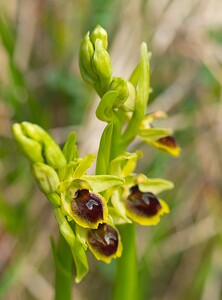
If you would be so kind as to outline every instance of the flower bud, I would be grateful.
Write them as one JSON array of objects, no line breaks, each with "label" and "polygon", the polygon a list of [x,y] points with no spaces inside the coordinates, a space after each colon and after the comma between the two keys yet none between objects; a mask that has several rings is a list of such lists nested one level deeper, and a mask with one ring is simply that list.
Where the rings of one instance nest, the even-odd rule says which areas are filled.
[{"label": "flower bud", "polygon": [[92,62],[93,68],[95,72],[98,76],[100,80],[101,87],[103,92],[103,94],[107,91],[110,85],[112,78],[112,69],[110,56],[103,46],[102,40],[96,39],[95,44],[95,50]]},{"label": "flower bud", "polygon": [[47,132],[37,125],[29,122],[23,122],[22,121],[21,126],[27,137],[39,143],[42,147],[42,155],[44,158],[45,163],[46,163],[55,169],[58,169],[62,167],[66,164],[66,160],[65,157],[60,148]]},{"label": "flower bud", "polygon": [[105,50],[107,50],[108,46],[108,38],[106,30],[99,25],[97,25],[90,36],[90,38],[93,44],[95,45],[96,39],[98,39],[102,41],[102,44]]},{"label": "flower bud", "polygon": [[86,189],[81,189],[76,191],[74,196],[72,199],[71,204],[72,216],[76,223],[85,228],[97,228],[99,224],[105,222],[107,218],[108,212],[108,210],[107,205],[105,200],[101,195],[94,193],[93,193]]},{"label": "flower bud", "polygon": [[116,108],[122,105],[127,99],[129,95],[128,87],[127,82],[127,81],[121,78],[117,77],[114,77],[110,87],[110,90],[117,92],[118,95],[113,107]]},{"label": "flower bud", "polygon": [[139,189],[138,185],[134,185],[136,186],[131,187],[129,196],[127,198],[125,203],[126,211],[127,216],[133,220],[135,222],[142,225],[156,225],[159,221],[162,214],[170,212],[169,211],[169,209],[167,205],[164,201],[158,199],[153,193],[149,192],[141,192]]},{"label": "flower bud", "polygon": [[51,167],[43,163],[39,162],[32,164],[32,171],[34,176],[41,191],[46,195],[55,192],[59,184],[60,183],[59,178],[55,170]]},{"label": "flower bud", "polygon": [[93,84],[97,81],[99,80],[99,79],[92,67],[92,61],[94,53],[94,47],[89,37],[89,32],[88,32],[83,39],[81,43],[80,50],[79,63],[80,67],[80,71],[82,76],[85,81],[91,84]]},{"label": "flower bud", "polygon": [[36,141],[28,137],[24,129],[20,124],[17,123],[12,126],[12,130],[17,143],[23,152],[27,157],[27,158],[33,162],[44,162],[44,159],[42,153],[42,145]]},{"label": "flower bud", "polygon": [[129,112],[129,111],[133,112],[135,108],[136,91],[134,86],[128,81],[127,82],[128,96],[126,100],[123,104],[121,108],[125,111]]},{"label": "flower bud", "polygon": [[121,256],[122,252],[122,246],[119,233],[118,232],[115,228],[107,224],[100,224],[98,228],[96,229],[92,229],[88,231],[87,243],[88,243],[90,249],[96,258],[105,262],[106,263],[110,263],[112,258],[116,258]]}]

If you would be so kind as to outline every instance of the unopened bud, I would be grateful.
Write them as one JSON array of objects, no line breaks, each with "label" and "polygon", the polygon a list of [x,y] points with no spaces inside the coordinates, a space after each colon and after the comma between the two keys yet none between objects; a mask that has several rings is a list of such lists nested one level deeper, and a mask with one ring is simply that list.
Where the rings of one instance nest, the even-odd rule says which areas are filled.
[{"label": "unopened bud", "polygon": [[124,103],[123,102],[122,109],[128,112],[129,111],[134,111],[135,107],[136,91],[134,86],[128,81],[127,80],[127,84],[128,94],[129,92],[128,97]]},{"label": "unopened bud", "polygon": [[33,162],[44,162],[44,159],[42,153],[42,145],[36,141],[28,137],[27,137],[26,133],[20,124],[17,123],[12,126],[12,130],[17,143],[23,152],[27,157],[27,158]]},{"label": "unopened bud", "polygon": [[108,46],[108,38],[106,30],[99,25],[97,25],[90,36],[90,38],[94,45],[95,45],[96,39],[98,39],[102,41],[102,44],[105,50],[107,50]]},{"label": "unopened bud", "polygon": [[88,32],[83,39],[81,43],[80,50],[80,55],[79,59],[80,71],[82,76],[85,81],[91,84],[94,84],[98,79],[97,75],[96,74],[93,69],[92,65],[92,61],[94,53],[94,47],[89,37],[89,32]]},{"label": "unopened bud", "polygon": [[112,70],[111,61],[110,57],[108,53],[103,46],[102,40],[96,39],[95,44],[95,50],[92,63],[93,63],[93,68],[95,72],[98,76],[100,80],[100,82],[103,93],[105,93],[108,89],[110,85],[112,78]]},{"label": "unopened bud", "polygon": [[60,148],[47,132],[44,130],[39,126],[38,125],[27,122],[22,122],[21,125],[26,134],[29,138],[38,142],[42,145],[42,155],[44,156],[45,160],[46,163],[55,169],[58,169],[62,167],[66,164],[66,160],[65,157]]},{"label": "unopened bud", "polygon": [[59,178],[55,170],[51,167],[43,163],[41,163],[37,162],[39,163],[34,163],[32,166],[32,171],[34,176],[41,191],[46,195],[55,192],[59,184],[60,183]]},{"label": "unopened bud", "polygon": [[116,102],[114,104],[114,108],[116,108],[122,105],[127,99],[129,95],[128,86],[127,81],[121,78],[114,77],[109,90],[116,91],[118,95],[117,96]]}]

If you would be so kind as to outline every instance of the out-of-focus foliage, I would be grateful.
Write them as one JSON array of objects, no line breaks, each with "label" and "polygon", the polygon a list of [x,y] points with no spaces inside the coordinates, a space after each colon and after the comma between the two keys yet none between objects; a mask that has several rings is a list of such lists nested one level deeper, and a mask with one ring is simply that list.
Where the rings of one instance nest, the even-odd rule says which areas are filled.
[{"label": "out-of-focus foliage", "polygon": [[[57,231],[55,221],[46,202],[34,185],[27,162],[19,152],[11,135],[11,124],[15,122],[30,121],[50,130],[54,138],[61,144],[73,126],[79,134],[79,150],[95,153],[98,145],[97,134],[101,124],[95,124],[93,104],[95,97],[90,88],[81,80],[78,68],[78,53],[81,37],[98,23],[107,29],[111,38],[109,46],[113,63],[114,76],[128,76],[138,59],[140,41],[146,41],[152,54],[151,85],[153,89],[149,111],[166,110],[170,118],[158,121],[162,127],[177,128],[176,136],[182,149],[182,155],[176,159],[147,148],[142,149],[145,154],[140,163],[140,170],[152,177],[167,177],[175,183],[175,189],[164,194],[171,208],[171,214],[164,218],[158,228],[138,228],[138,253],[140,268],[140,294],[137,299],[168,300],[221,299],[222,258],[221,231],[222,208],[221,197],[222,142],[221,138],[222,94],[222,4],[220,0],[206,1],[171,1],[167,0],[131,1],[110,0],[52,1],[32,0],[12,1],[2,0],[0,6],[0,200],[0,299],[52,299],[53,289],[53,260],[50,247],[49,235]],[[91,272],[81,284],[74,286],[75,299],[106,299],[110,297],[115,267],[115,263],[105,266],[90,258]]]}]

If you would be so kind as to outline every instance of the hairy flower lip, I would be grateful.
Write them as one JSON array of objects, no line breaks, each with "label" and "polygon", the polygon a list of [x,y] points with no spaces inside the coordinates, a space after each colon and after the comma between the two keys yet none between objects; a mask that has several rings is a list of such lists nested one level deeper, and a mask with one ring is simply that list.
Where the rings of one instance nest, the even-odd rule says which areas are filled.
[{"label": "hairy flower lip", "polygon": [[141,192],[139,189],[138,185],[136,185],[130,188],[130,194],[127,198],[126,204],[128,208],[132,210],[136,213],[140,215],[149,216],[147,217],[156,215],[161,208],[161,205],[157,198],[153,193],[149,192]]},{"label": "hairy flower lip", "polygon": [[162,138],[161,138],[154,142],[154,146],[155,146],[160,149],[165,151],[170,154],[174,156],[179,156],[180,154],[181,149],[178,144],[174,136],[170,135],[169,135]]},{"label": "hairy flower lip", "polygon": [[174,137],[169,135],[169,136],[164,137],[159,139],[158,140],[157,142],[166,146],[170,148],[175,148],[177,147],[177,143],[175,138]]},{"label": "hairy flower lip", "polygon": [[96,229],[92,229],[88,231],[87,243],[88,243],[90,249],[95,256],[98,260],[101,260],[109,264],[112,258],[120,257],[122,252],[122,245],[121,243],[119,234],[117,230],[113,227],[105,223],[98,225],[100,226]]},{"label": "hairy flower lip", "polygon": [[158,224],[160,220],[160,216],[166,213],[169,213],[169,208],[167,204],[162,200],[158,199],[153,193],[147,192],[141,192],[138,185],[134,185],[134,186],[130,188],[130,193],[127,198],[125,202],[125,207],[127,216],[133,221],[138,224],[143,225],[154,225]]},{"label": "hairy flower lip", "polygon": [[79,189],[81,190],[77,190],[72,200],[71,205],[72,213],[73,211],[75,221],[80,225],[86,228],[96,228],[100,225],[98,224],[105,222],[107,215],[107,209],[106,204],[104,200],[101,196],[95,193],[93,193],[86,189]]}]

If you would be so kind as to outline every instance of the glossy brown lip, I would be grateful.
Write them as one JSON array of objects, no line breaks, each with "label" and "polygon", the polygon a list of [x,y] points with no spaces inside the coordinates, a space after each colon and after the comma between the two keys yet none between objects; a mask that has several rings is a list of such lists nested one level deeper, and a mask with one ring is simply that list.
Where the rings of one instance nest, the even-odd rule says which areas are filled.
[{"label": "glossy brown lip", "polygon": [[86,189],[82,189],[77,191],[73,200],[71,204],[72,209],[75,214],[91,223],[95,223],[99,221],[99,220],[103,220],[103,206],[102,201],[98,195],[90,192]]},{"label": "glossy brown lip", "polygon": [[107,224],[100,224],[98,228],[99,229],[93,229],[89,230],[88,235],[88,241],[91,246],[97,251],[103,255],[108,257],[115,254],[117,252],[119,240],[117,231],[114,228]]},{"label": "glossy brown lip", "polygon": [[168,136],[158,139],[158,141],[157,142],[170,148],[175,148],[177,147],[177,143],[175,138],[172,136]]},{"label": "glossy brown lip", "polygon": [[128,209],[132,211],[136,214],[143,216],[148,216],[148,217],[156,215],[161,208],[161,205],[157,198],[153,193],[149,192],[141,192],[139,189],[138,185],[134,185],[136,186],[131,187],[130,192],[131,192],[129,196],[127,198],[126,204]]}]

